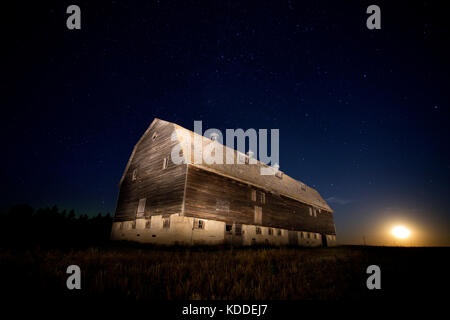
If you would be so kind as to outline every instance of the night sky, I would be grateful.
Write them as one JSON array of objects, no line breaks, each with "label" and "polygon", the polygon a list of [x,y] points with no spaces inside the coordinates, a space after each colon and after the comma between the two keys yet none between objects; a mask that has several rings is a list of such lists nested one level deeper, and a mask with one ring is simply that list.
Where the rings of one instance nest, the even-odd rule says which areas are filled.
[{"label": "night sky", "polygon": [[[72,1],[36,2],[2,10],[2,105],[1,209],[19,203],[28,203],[34,207],[53,206],[90,214],[114,212],[119,181],[134,145],[155,117],[173,122],[192,130],[194,120],[203,120],[203,128],[280,129],[280,169],[318,190],[334,210],[338,240],[342,243],[362,243],[364,236],[368,244],[393,244],[384,234],[386,225],[399,222],[413,230],[411,245],[450,245],[449,65],[449,30],[447,12],[436,3],[403,1],[389,2],[315,1],[161,1]],[[372,3],[381,7],[382,30],[368,30],[366,9]],[[66,9],[71,3],[81,6],[81,30],[68,30]]]}]

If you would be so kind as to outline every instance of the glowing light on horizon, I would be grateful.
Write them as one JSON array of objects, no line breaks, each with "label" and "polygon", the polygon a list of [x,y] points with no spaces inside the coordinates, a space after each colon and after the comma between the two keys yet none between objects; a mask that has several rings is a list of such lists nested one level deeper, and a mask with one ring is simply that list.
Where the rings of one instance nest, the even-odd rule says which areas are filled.
[{"label": "glowing light on horizon", "polygon": [[403,239],[408,238],[411,232],[405,227],[403,226],[397,226],[393,228],[392,231],[391,231],[394,236],[400,239]]}]

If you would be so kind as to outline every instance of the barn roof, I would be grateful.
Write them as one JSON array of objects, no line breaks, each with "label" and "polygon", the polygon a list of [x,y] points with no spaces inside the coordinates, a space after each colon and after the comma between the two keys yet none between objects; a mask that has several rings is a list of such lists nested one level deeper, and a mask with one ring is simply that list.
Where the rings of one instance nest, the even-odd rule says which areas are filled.
[{"label": "barn roof", "polygon": [[[162,124],[171,125],[176,133],[176,138],[179,142],[183,151],[183,155],[185,162],[202,169],[210,171],[256,187],[272,193],[287,197],[325,210],[329,212],[333,212],[326,202],[315,189],[308,186],[302,182],[295,179],[289,176],[283,172],[281,178],[274,175],[260,175],[261,167],[270,168],[269,166],[255,159],[254,163],[235,165],[237,164],[226,164],[225,158],[228,151],[234,155],[234,159],[237,159],[239,155],[246,156],[237,151],[217,142],[193,132],[174,123],[155,118],[144,134],[135,146],[131,155],[124,173],[121,179],[120,184],[121,184],[127,171],[133,157],[135,151],[139,144],[157,121]],[[224,148],[223,150],[224,164],[209,164],[204,161],[198,164],[194,162],[194,139],[201,139],[203,146],[203,151],[210,143],[215,143]]]},{"label": "barn roof", "polygon": [[[329,212],[333,212],[326,202],[315,189],[308,186],[302,182],[295,179],[284,173],[283,172],[281,178],[274,175],[261,175],[261,167],[269,168],[269,166],[255,159],[255,163],[235,165],[231,164],[226,164],[226,154],[227,150],[234,155],[235,160],[239,155],[247,156],[239,152],[224,145],[186,129],[176,124],[170,123],[174,126],[179,141],[183,149],[183,155],[188,163],[197,167],[217,173],[271,192],[277,194],[285,196],[314,206],[325,210]],[[219,147],[223,147],[223,164],[217,164],[215,163],[209,164],[204,161],[199,164],[194,164],[194,136],[198,139],[202,139],[204,151],[206,146],[212,143],[217,143]],[[190,155],[190,159],[186,158]]]}]

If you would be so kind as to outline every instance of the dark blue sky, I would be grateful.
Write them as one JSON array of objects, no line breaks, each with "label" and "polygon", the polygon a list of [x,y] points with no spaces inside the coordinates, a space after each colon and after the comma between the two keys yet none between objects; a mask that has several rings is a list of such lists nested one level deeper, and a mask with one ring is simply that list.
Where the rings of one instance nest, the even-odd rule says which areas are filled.
[{"label": "dark blue sky", "polygon": [[[413,244],[450,244],[450,207],[449,100],[448,22],[442,7],[426,2],[399,1],[394,4],[378,1],[382,14],[382,29],[373,31],[366,29],[366,8],[373,2],[279,1],[172,1],[141,1],[75,2],[55,1],[11,8],[3,21],[2,113],[1,208],[24,202],[37,207],[56,205],[82,213],[114,212],[119,180],[134,145],[155,116],[193,130],[193,120],[203,120],[203,128],[280,128],[280,166],[286,173],[316,188],[334,209],[338,237],[345,243],[361,243],[363,234],[369,243],[386,243],[380,232],[383,225],[394,220],[407,225],[416,231]],[[71,31],[66,28],[66,7],[78,3],[82,12],[82,30]]]}]

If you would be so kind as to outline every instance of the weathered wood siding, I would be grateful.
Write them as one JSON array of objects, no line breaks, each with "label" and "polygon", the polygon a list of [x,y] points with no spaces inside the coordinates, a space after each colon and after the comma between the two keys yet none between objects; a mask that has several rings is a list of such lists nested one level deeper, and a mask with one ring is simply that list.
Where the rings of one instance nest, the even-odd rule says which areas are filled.
[{"label": "weathered wood siding", "polygon": [[[170,158],[171,151],[173,146],[179,142],[171,140],[171,136],[174,129],[173,125],[167,122],[161,120],[157,120],[143,137],[136,149],[120,187],[118,201],[115,216],[116,221],[130,220],[135,219],[139,201],[139,199],[146,198],[145,211],[144,216],[167,214],[180,213],[182,207],[186,170],[186,165],[177,165],[173,164]],[[163,163],[165,156],[169,159],[166,169],[163,169]],[[136,169],[136,180],[133,180],[133,173]]]},{"label": "weathered wood siding", "polygon": [[292,230],[297,230],[330,234],[336,234],[332,214],[323,210],[315,217],[310,215],[309,206],[286,197],[265,192],[265,203],[261,203],[260,197],[256,197],[256,201],[252,200],[252,192],[255,188],[249,185],[190,165],[187,173],[184,215],[223,221],[230,223],[255,224],[255,206],[262,206],[262,221],[261,225]]}]

